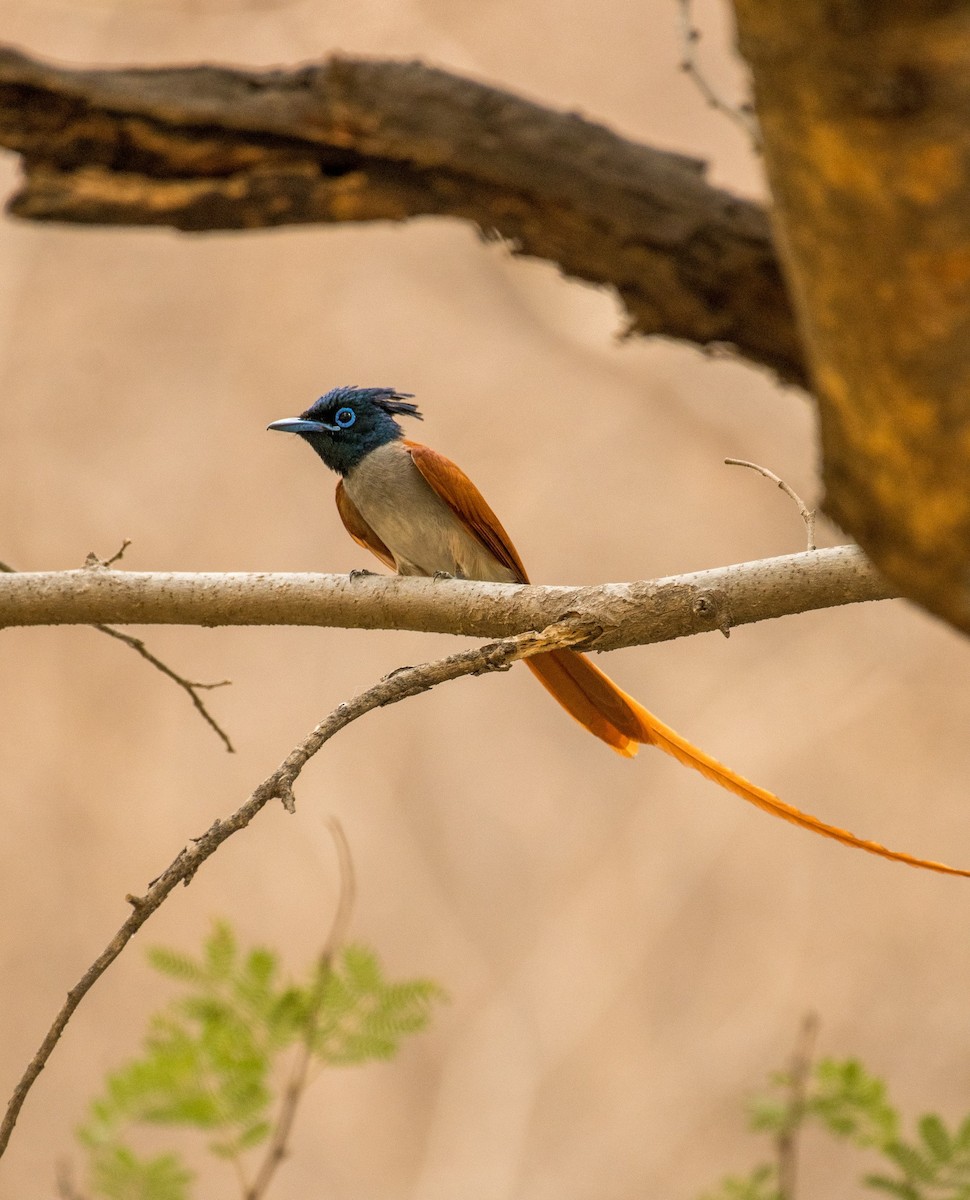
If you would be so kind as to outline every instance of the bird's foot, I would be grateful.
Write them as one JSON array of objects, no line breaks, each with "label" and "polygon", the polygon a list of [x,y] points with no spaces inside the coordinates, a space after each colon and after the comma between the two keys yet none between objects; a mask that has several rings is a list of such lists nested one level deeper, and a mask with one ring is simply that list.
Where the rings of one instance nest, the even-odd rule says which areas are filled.
[{"label": "bird's foot", "polygon": [[349,574],[349,579],[353,581],[360,578],[372,576],[376,576],[378,573],[365,569],[353,569]]},{"label": "bird's foot", "polygon": [[446,571],[435,571],[432,577],[433,581],[451,580],[456,578],[456,576]]}]

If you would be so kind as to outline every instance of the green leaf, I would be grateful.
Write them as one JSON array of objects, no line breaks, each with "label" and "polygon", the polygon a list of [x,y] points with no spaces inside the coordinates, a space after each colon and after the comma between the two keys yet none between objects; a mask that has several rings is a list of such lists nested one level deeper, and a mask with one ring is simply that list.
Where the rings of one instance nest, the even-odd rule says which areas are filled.
[{"label": "green leaf", "polygon": [[769,1097],[761,1096],[751,1101],[748,1107],[748,1121],[750,1129],[755,1132],[776,1133],[789,1127],[791,1118],[790,1106]]},{"label": "green leaf", "polygon": [[309,994],[301,988],[289,987],[274,997],[264,1013],[265,1027],[271,1046],[278,1048],[285,1047],[302,1038],[311,1018],[313,1003]]},{"label": "green leaf", "polygon": [[729,1176],[724,1178],[714,1192],[705,1193],[699,1200],[782,1200],[777,1185],[776,1168],[770,1164],[761,1164],[746,1176]]},{"label": "green leaf", "polygon": [[876,1174],[871,1174],[864,1177],[863,1182],[866,1186],[874,1190],[879,1190],[900,1198],[900,1200],[921,1200],[920,1194],[911,1184],[884,1176]]},{"label": "green leaf", "polygon": [[207,980],[207,973],[200,964],[188,956],[174,950],[163,947],[153,947],[148,949],[148,959],[153,968],[163,974],[182,982],[199,984]]},{"label": "green leaf", "polygon": [[91,1178],[92,1186],[107,1200],[187,1200],[189,1184],[193,1176],[182,1164],[176,1155],[167,1154],[148,1159],[140,1159],[126,1147],[119,1145],[98,1155],[92,1165]]},{"label": "green leaf", "polygon": [[941,1163],[947,1162],[953,1157],[954,1145],[944,1124],[940,1117],[934,1114],[926,1114],[918,1121],[918,1130],[924,1144],[934,1158]]},{"label": "green leaf", "polygon": [[227,922],[217,922],[212,932],[204,945],[204,956],[209,975],[216,980],[228,979],[234,968],[237,955],[237,945],[235,935]]},{"label": "green leaf", "polygon": [[883,1148],[895,1140],[898,1129],[898,1113],[888,1101],[883,1081],[869,1074],[857,1059],[841,1061],[824,1059],[817,1064],[813,1075],[812,1090],[806,1101],[806,1111],[816,1118],[835,1136],[849,1140],[861,1147],[873,1146]]},{"label": "green leaf", "polygon": [[181,994],[150,1018],[140,1056],[106,1076],[103,1095],[93,1101],[79,1138],[88,1151],[92,1180],[97,1173],[107,1200],[181,1200],[188,1177],[171,1155],[143,1161],[122,1143],[121,1135],[136,1125],[179,1126],[204,1134],[211,1154],[234,1158],[264,1141],[272,1134],[271,1111],[278,1107],[284,1074],[284,1051],[301,1042],[330,1064],[349,1064],[393,1056],[404,1037],[425,1027],[442,991],[427,980],[386,982],[376,953],[362,946],[348,947],[335,962],[313,962],[304,985],[280,982],[278,955],[262,947],[242,951],[229,924],[217,922],[204,944],[201,962],[174,950],[154,949],[150,957],[155,968],[181,984]]},{"label": "green leaf", "polygon": [[371,950],[359,945],[349,945],[344,949],[341,960],[348,984],[357,992],[370,993],[379,992],[383,986],[383,978],[377,957]]},{"label": "green leaf", "polygon": [[895,1142],[883,1147],[883,1152],[901,1169],[908,1179],[931,1184],[935,1179],[936,1172],[931,1164],[913,1147],[903,1142]]},{"label": "green leaf", "polygon": [[954,1147],[956,1153],[970,1152],[970,1116],[967,1116],[960,1124],[954,1136]]},{"label": "green leaf", "polygon": [[243,974],[245,979],[262,988],[269,989],[278,968],[278,958],[273,952],[265,948],[256,948],[250,952],[247,958]]},{"label": "green leaf", "polygon": [[246,1150],[262,1143],[269,1136],[272,1127],[269,1121],[264,1120],[253,1124],[243,1130],[238,1139],[237,1144],[240,1150]]}]

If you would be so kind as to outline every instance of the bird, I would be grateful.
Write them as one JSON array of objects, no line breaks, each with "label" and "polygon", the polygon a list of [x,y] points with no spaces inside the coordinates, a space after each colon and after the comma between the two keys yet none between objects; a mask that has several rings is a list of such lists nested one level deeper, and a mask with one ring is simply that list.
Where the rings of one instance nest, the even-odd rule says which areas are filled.
[{"label": "bird", "polygon": [[[528,574],[508,533],[469,477],[443,454],[406,437],[398,417],[424,419],[411,394],[387,387],[339,386],[325,393],[299,416],[273,421],[267,429],[300,436],[339,477],[336,487],[336,509],[350,537],[398,575],[528,584]],[[893,861],[946,874],[970,877],[970,871],[890,849],[805,813],[729,769],[661,721],[618,686],[583,653],[560,648],[524,660],[534,675],[576,721],[622,756],[633,758],[641,745],[652,745],[762,810],[815,833]]]}]

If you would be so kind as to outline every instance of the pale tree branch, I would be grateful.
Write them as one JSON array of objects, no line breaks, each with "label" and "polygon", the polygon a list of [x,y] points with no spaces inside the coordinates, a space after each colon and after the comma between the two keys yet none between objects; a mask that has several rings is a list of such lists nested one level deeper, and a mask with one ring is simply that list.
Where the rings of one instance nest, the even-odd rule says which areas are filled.
[{"label": "pale tree branch", "polygon": [[24,181],[8,208],[22,218],[111,225],[164,225],[187,231],[438,217],[465,220],[520,253],[552,261],[567,275],[615,289],[626,311],[630,334],[660,334],[715,347],[726,344],[790,382],[806,384],[803,353],[764,212],[758,205],[713,187],[703,179],[703,163],[629,141],[579,115],[547,109],[504,91],[414,62],[358,61],[334,57],[315,65],[265,72],[214,67],[84,70],[57,67],[0,47],[0,144],[23,155]]},{"label": "pale tree branch", "polygon": [[485,637],[502,637],[545,626],[575,614],[601,631],[588,647],[598,651],[655,643],[812,610],[896,596],[856,546],[839,546],[647,581],[580,587],[504,585],[469,581],[369,575],[152,573],[99,570],[23,573],[0,578],[0,626],[83,624],[285,625],[378,629],[401,629]]},{"label": "pale tree branch", "polygon": [[[143,894],[126,897],[133,910],[111,940],[68,993],[67,998],[16,1087],[0,1125],[0,1157],[5,1151],[26,1097],[46,1064],[79,1003],[134,936],[180,883],[188,884],[202,865],[229,837],[246,827],[270,800],[279,799],[289,808],[293,801],[293,785],[305,765],[336,733],[367,713],[429,690],[439,684],[468,675],[507,670],[515,661],[552,649],[576,646],[589,640],[592,630],[584,622],[573,620],[458,653],[430,663],[400,668],[354,699],[341,704],[291,751],[282,764],[257,786],[246,801],[226,819],[217,819],[200,837],[191,840]],[[338,909],[338,921],[343,919],[344,908]]]},{"label": "pale tree branch", "polygon": [[806,528],[807,548],[809,552],[816,550],[815,534],[816,530],[816,513],[814,509],[809,509],[798,493],[786,482],[771,470],[761,465],[745,460],[733,458],[725,458],[725,464],[749,468],[775,483],[795,504]]}]

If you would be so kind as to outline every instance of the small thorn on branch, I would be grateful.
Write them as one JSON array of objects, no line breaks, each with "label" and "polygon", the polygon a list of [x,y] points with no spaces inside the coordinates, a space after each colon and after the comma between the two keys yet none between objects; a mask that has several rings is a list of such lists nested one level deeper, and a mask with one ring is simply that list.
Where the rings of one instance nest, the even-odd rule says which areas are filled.
[{"label": "small thorn on branch", "polygon": [[289,780],[281,779],[278,784],[277,791],[277,795],[285,811],[290,814],[295,814],[296,810],[296,804],[294,791]]}]

